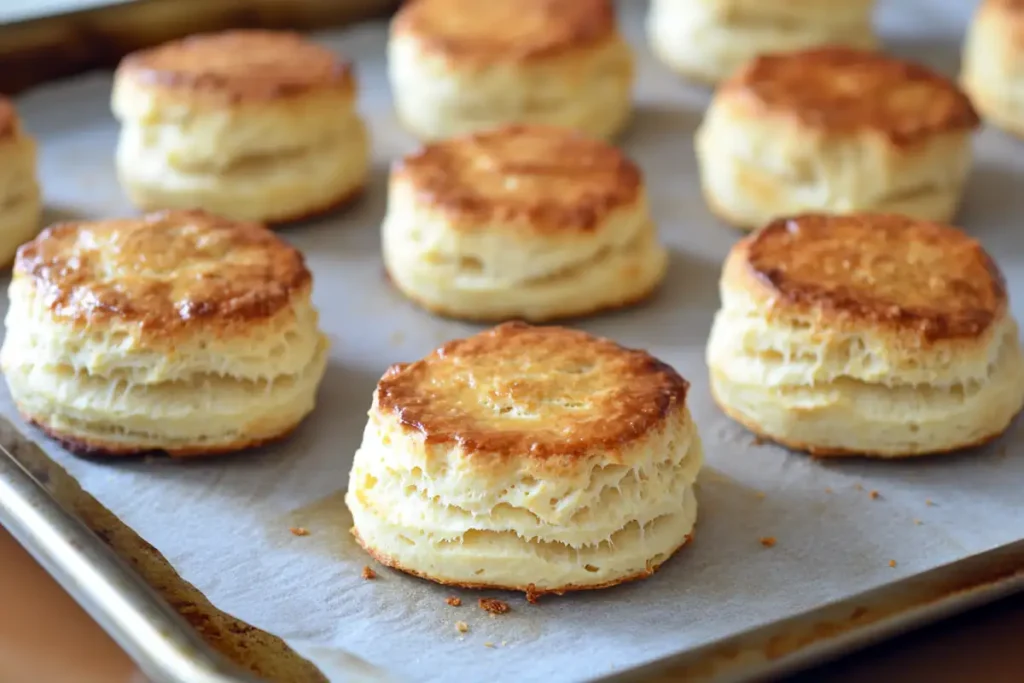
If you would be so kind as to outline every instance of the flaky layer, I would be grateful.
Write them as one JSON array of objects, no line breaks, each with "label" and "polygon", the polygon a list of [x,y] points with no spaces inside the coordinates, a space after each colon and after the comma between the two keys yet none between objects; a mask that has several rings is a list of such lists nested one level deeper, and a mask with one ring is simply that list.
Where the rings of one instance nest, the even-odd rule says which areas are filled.
[{"label": "flaky layer", "polygon": [[987,1],[981,5],[968,31],[963,51],[961,82],[976,107],[988,121],[1024,138],[1024,43],[1020,39],[1024,26],[1024,7],[1001,1]]},{"label": "flaky layer", "polygon": [[765,117],[753,117],[727,100],[717,99],[711,105],[696,136],[695,144],[700,166],[702,189],[710,207],[729,223],[745,229],[758,228],[777,217],[817,211],[844,214],[860,212],[899,213],[926,220],[949,221],[956,212],[972,162],[970,131],[944,133],[910,148],[895,147],[870,134],[838,136],[821,135],[798,124]]},{"label": "flaky layer", "polygon": [[421,139],[434,140],[485,130],[509,123],[549,124],[574,129],[601,138],[611,138],[625,126],[631,110],[631,91],[633,80],[633,59],[629,47],[617,34],[599,46],[589,46],[574,53],[526,63],[506,61],[460,68],[458,63],[432,53],[409,36],[394,36],[389,44],[389,75],[399,118],[407,128]]},{"label": "flaky layer", "polygon": [[205,156],[210,149],[188,139],[187,151],[169,136],[150,136],[145,129],[125,125],[118,147],[117,158],[118,176],[134,204],[143,209],[172,208],[198,208],[233,219],[280,222],[297,219],[323,211],[357,194],[366,182],[369,162],[369,141],[364,125],[356,114],[336,115],[335,127],[330,136],[318,139],[306,145],[272,153],[246,153],[245,148],[237,148],[215,160]]},{"label": "flaky layer", "polygon": [[676,71],[704,82],[714,83],[725,79],[744,63],[758,55],[830,45],[842,45],[866,49],[875,47],[876,42],[871,23],[873,0],[855,0],[843,2],[754,2],[738,3],[733,0],[652,0],[647,20],[647,30],[652,49],[668,65]]},{"label": "flaky layer", "polygon": [[693,485],[702,462],[700,440],[686,408],[680,407],[663,429],[633,443],[623,454],[596,454],[567,468],[491,466],[458,450],[425,443],[418,434],[400,426],[393,418],[374,409],[353,465],[346,502],[352,512],[358,538],[371,553],[400,568],[441,582],[538,591],[553,591],[609,585],[650,573],[688,539],[697,516]]}]

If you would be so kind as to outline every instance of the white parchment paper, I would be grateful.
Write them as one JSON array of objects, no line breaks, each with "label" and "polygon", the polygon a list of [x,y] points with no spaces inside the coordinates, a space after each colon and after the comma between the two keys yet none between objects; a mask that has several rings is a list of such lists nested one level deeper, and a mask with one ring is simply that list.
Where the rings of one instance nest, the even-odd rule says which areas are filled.
[{"label": "white parchment paper", "polygon": [[[379,226],[384,210],[387,164],[416,146],[394,119],[384,73],[385,26],[382,22],[320,37],[359,61],[362,109],[372,126],[376,162],[368,197],[350,211],[284,233],[305,252],[315,275],[315,299],[334,346],[316,412],[288,443],[251,454],[192,463],[155,459],[103,463],[77,459],[43,439],[44,448],[97,498],[167,557],[180,573],[222,609],[282,637],[332,675],[349,652],[401,680],[578,680],[618,671],[804,611],[1024,537],[1024,508],[1019,501],[1024,462],[1020,425],[997,445],[964,454],[913,462],[820,462],[761,444],[721,414],[710,402],[702,351],[715,309],[720,262],[739,234],[714,221],[699,196],[692,141],[709,93],[681,82],[651,58],[640,29],[645,2],[623,7],[624,22],[640,59],[635,121],[621,143],[646,171],[655,218],[672,252],[668,281],[653,303],[584,322],[581,327],[629,345],[648,348],[692,380],[692,408],[706,444],[708,467],[700,482],[697,539],[650,580],[610,590],[543,600],[537,607],[511,595],[512,613],[493,619],[476,608],[476,593],[439,587],[380,568],[377,581],[363,581],[360,569],[371,562],[348,537],[349,518],[339,500],[376,381],[390,363],[420,358],[444,340],[472,334],[479,328],[432,318],[405,301],[385,283],[379,252]],[[112,157],[118,128],[109,112],[110,75],[97,74],[39,89],[18,101],[29,129],[41,139],[41,170],[50,217],[132,215],[115,179]],[[988,128],[977,139],[978,157],[960,223],[989,247],[1007,273],[1018,319],[1024,312],[1024,145]],[[881,0],[879,17],[888,50],[954,72],[972,2],[963,0]],[[17,421],[4,387],[0,409]],[[460,609],[444,604],[452,593],[464,598]],[[305,538],[290,534],[294,524],[311,530]],[[758,543],[765,535],[778,538],[771,550]],[[465,636],[454,629],[456,619],[469,623]]]}]

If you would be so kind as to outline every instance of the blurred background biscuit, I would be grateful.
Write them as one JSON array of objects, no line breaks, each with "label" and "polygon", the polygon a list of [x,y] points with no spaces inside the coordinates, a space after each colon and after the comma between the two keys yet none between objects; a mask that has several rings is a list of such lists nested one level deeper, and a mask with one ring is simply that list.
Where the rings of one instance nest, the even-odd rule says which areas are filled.
[{"label": "blurred background biscuit", "polygon": [[1003,433],[1024,402],[1024,367],[1016,323],[1010,313],[1003,276],[979,243],[952,227],[898,216],[865,214],[852,216],[807,215],[775,222],[738,243],[727,258],[721,281],[722,308],[717,313],[706,351],[713,396],[723,411],[756,433],[790,447],[820,455],[914,456],[965,448],[986,442]]},{"label": "blurred background biscuit", "polygon": [[282,437],[292,431],[311,409],[326,365],[327,342],[310,299],[312,281],[301,254],[259,224],[234,222],[199,212],[162,212],[138,218],[53,225],[19,250],[11,285],[0,364],[13,398],[22,415],[77,454],[127,455],[156,450],[180,456],[230,452]]},{"label": "blurred background biscuit", "polygon": [[374,558],[389,566],[445,584],[526,591],[529,595],[604,587],[649,576],[691,538],[697,513],[694,483],[702,463],[701,443],[686,403],[688,383],[671,368],[648,355],[578,331],[509,322],[471,338],[450,342],[420,361],[391,367],[378,384],[361,446],[355,455],[346,500],[354,520],[353,534]]},{"label": "blurred background biscuit", "polygon": [[0,268],[11,264],[20,245],[33,237],[39,231],[42,206],[40,189],[37,182],[37,152],[35,140],[23,131],[19,117],[12,103],[0,94]]},{"label": "blurred background biscuit", "polygon": [[972,163],[972,133],[980,123],[971,103],[952,81],[925,67],[878,54],[845,48],[824,48],[756,58],[718,89],[695,138],[704,196],[711,210],[728,223],[744,229],[757,228],[775,218],[807,212],[852,213],[864,211],[898,213],[929,220],[949,221],[956,213]]},{"label": "blurred background biscuit", "polygon": [[743,64],[761,55],[835,45],[867,49],[874,48],[877,41],[871,24],[875,0],[651,0],[647,21],[648,40],[653,51],[667,66],[683,75],[705,83],[714,84],[730,76]]},{"label": "blurred background biscuit", "polygon": [[633,59],[630,49],[619,33],[611,0],[574,0],[570,3],[547,0],[415,0],[405,4],[392,21],[388,51],[391,88],[399,118],[412,133],[427,141],[480,131],[511,123],[537,123],[569,127],[602,138],[610,138],[625,126],[632,107]]},{"label": "blurred background biscuit", "polygon": [[357,86],[351,65],[297,33],[239,30],[190,37],[127,56],[116,71],[112,102],[114,113],[123,125],[117,151],[118,179],[134,204],[143,209],[198,208],[233,219],[281,223],[309,217],[346,203],[360,192],[366,181],[369,163],[368,133],[355,107]]},{"label": "blurred background biscuit", "polygon": [[537,321],[583,315],[636,302],[650,295],[664,277],[668,254],[658,241],[639,168],[613,147],[569,130],[540,126],[516,125],[432,144],[396,164],[391,174],[387,212],[383,225],[383,256],[391,280],[405,295],[433,312],[457,318],[496,321],[516,318]]},{"label": "blurred background biscuit", "polygon": [[968,31],[963,52],[961,82],[975,105],[987,121],[1020,137],[1024,137],[1024,3],[1014,0],[985,0],[980,6]]}]

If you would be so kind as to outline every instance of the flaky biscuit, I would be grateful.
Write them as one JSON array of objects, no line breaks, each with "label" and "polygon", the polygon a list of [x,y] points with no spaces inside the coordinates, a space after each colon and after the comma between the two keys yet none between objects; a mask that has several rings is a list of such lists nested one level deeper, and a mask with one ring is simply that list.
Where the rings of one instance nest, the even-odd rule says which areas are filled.
[{"label": "flaky biscuit", "polygon": [[1003,275],[981,245],[952,227],[898,216],[864,214],[851,216],[808,215],[777,221],[738,243],[727,258],[721,281],[722,306],[716,317],[706,350],[714,398],[725,412],[761,436],[818,455],[864,455],[895,458],[949,451],[984,443],[1003,433],[1024,402],[1024,370],[1017,325],[1009,311]]},{"label": "flaky biscuit", "polygon": [[221,33],[195,36],[127,56],[117,69],[111,105],[122,126],[117,155],[118,175],[131,200],[142,209],[198,208],[233,219],[281,223],[309,217],[345,203],[358,194],[366,181],[369,163],[368,133],[355,107],[357,85],[351,65],[328,50],[292,33],[265,31],[230,31]]},{"label": "flaky biscuit", "polygon": [[37,160],[36,143],[22,128],[18,115],[12,103],[0,94],[0,267],[8,267],[14,259],[17,248],[36,234],[39,230],[42,206],[40,189],[37,180]]},{"label": "flaky biscuit", "polygon": [[874,53],[835,47],[761,57],[750,63],[719,88],[695,137],[703,193],[710,208],[725,221],[743,229],[757,228],[775,218],[807,212],[851,213],[862,212],[899,213],[928,220],[949,221],[957,210],[972,161],[971,136],[980,122],[967,97],[951,81],[927,68]]},{"label": "flaky biscuit", "polygon": [[425,141],[472,133],[511,123],[532,123],[564,126],[607,139],[623,128],[630,115],[634,66],[631,51],[617,30],[614,9],[609,0],[581,0],[558,2],[551,0],[416,0],[405,4],[392,21],[388,50],[388,70],[397,113],[406,128]]},{"label": "flaky biscuit", "polygon": [[872,26],[872,16],[875,0],[696,0],[652,0],[647,17],[648,39],[652,49],[666,65],[683,75],[710,84],[721,82],[750,60],[762,55],[834,45],[866,49],[875,48],[877,41]]},{"label": "flaky biscuit", "polygon": [[963,51],[961,82],[975,105],[987,121],[1020,137],[1024,137],[1024,3],[1019,0],[985,0],[978,8],[968,32]]},{"label": "flaky biscuit", "polygon": [[391,173],[387,213],[382,227],[384,261],[391,279],[406,296],[437,314],[466,319],[496,321],[516,318],[539,321],[583,315],[632,303],[649,295],[662,280],[667,266],[667,253],[657,240],[639,168],[611,146],[571,131],[549,127],[516,125],[429,145],[398,163]]},{"label": "flaky biscuit", "polygon": [[230,452],[285,436],[313,409],[316,391],[326,366],[327,340],[318,328],[317,313],[310,300],[311,276],[300,253],[259,224],[239,223],[195,211],[158,213],[139,218],[55,225],[19,249],[9,293],[9,306],[0,363],[13,398],[23,416],[79,454],[126,455],[156,450],[180,456]]},{"label": "flaky biscuit", "polygon": [[354,458],[346,500],[354,520],[354,534],[371,555],[387,565],[445,584],[520,590],[532,595],[609,586],[650,575],[690,538],[697,515],[693,486],[702,461],[700,440],[686,405],[687,382],[672,369],[644,352],[625,349],[610,341],[563,328],[539,328],[520,323],[508,323],[466,339],[450,342],[420,361],[391,367],[377,386],[362,443]]}]

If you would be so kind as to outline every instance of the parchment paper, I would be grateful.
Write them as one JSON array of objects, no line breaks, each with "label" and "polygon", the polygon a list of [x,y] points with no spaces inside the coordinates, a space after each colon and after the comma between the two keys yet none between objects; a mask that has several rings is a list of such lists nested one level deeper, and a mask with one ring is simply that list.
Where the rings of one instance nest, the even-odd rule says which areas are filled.
[{"label": "parchment paper", "polygon": [[[341,496],[376,381],[390,363],[417,359],[445,340],[471,334],[480,328],[431,318],[402,299],[382,277],[378,229],[384,210],[387,164],[416,145],[395,123],[384,75],[385,25],[380,23],[320,37],[357,60],[362,84],[361,107],[373,128],[375,167],[368,197],[350,211],[284,233],[305,252],[315,275],[315,299],[334,347],[316,412],[288,443],[255,453],[192,463],[159,458],[103,463],[74,458],[43,438],[45,449],[105,505],[153,545],[220,608],[282,637],[331,675],[350,653],[402,680],[577,680],[618,671],[783,618],[1024,537],[1024,509],[1019,500],[1024,464],[1019,423],[998,445],[964,454],[912,462],[820,462],[761,444],[718,412],[710,401],[702,350],[718,300],[716,286],[721,261],[738,234],[714,221],[699,196],[692,137],[708,98],[706,90],[684,84],[651,59],[641,33],[643,2],[623,7],[623,18],[640,60],[635,121],[622,143],[647,173],[654,213],[672,253],[669,278],[658,298],[645,307],[588,320],[580,327],[654,352],[693,382],[692,408],[705,441],[708,464],[700,482],[697,538],[652,579],[611,590],[554,598],[532,607],[519,596],[507,596],[514,611],[494,619],[476,608],[477,593],[440,587],[378,567],[377,581],[361,579],[361,568],[373,564],[351,541]],[[28,129],[41,138],[41,171],[51,220],[69,215],[97,217],[133,214],[116,184],[112,159],[118,129],[108,110],[110,75],[96,74],[31,92],[19,101]],[[1007,273],[1018,319],[1024,312],[1024,144],[987,129],[977,139],[978,157],[960,223],[986,243]],[[963,0],[881,0],[879,18],[888,49],[953,72],[971,5]],[[17,420],[4,387],[0,411]],[[309,528],[310,536],[296,537],[288,531],[295,524]],[[453,593],[464,600],[458,609],[444,603]],[[778,538],[774,549],[758,543],[764,535]],[[458,619],[470,625],[464,636],[453,627]]]}]

